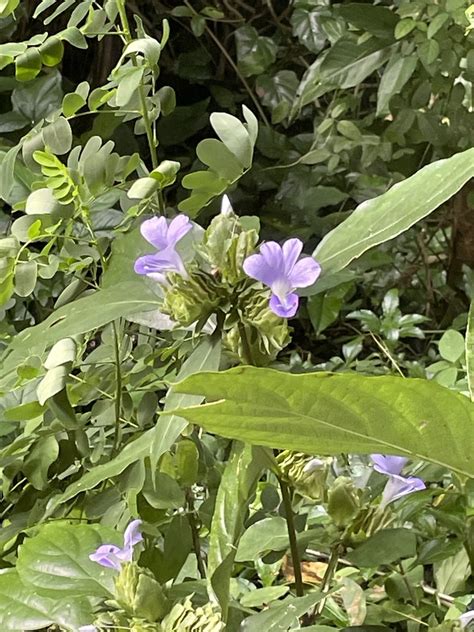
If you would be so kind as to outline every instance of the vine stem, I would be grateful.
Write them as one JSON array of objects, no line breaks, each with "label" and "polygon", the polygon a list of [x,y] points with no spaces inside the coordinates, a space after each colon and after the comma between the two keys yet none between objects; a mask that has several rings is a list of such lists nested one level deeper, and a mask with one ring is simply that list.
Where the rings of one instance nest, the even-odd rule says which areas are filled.
[{"label": "vine stem", "polygon": [[[247,81],[240,71],[238,67],[226,49],[214,33],[206,24],[205,29],[206,32],[220,50],[223,55],[238,77],[248,93],[265,125],[269,128],[270,123],[265,113],[258,100]],[[195,14],[197,15],[197,13],[188,0],[184,0],[184,4]]]},{"label": "vine stem", "polygon": [[[142,80],[141,79],[138,90],[141,108],[141,115],[143,120],[153,168],[154,170],[158,165],[158,161],[156,144],[146,102],[146,97]],[[127,0],[117,0],[117,6],[125,41],[127,45],[133,40],[125,6]],[[130,55],[133,66],[138,67],[136,55],[134,53]],[[160,200],[160,202],[160,208],[162,205]]]},{"label": "vine stem", "polygon": [[301,568],[301,563],[297,546],[296,532],[294,524],[294,517],[290,492],[289,486],[286,483],[282,478],[278,477],[279,484],[282,495],[283,504],[284,504],[287,527],[290,545],[295,583],[296,595],[299,597],[304,595],[304,591]]},{"label": "vine stem", "polygon": [[198,571],[202,579],[206,579],[206,571],[202,557],[199,534],[198,526],[196,521],[194,505],[194,498],[191,490],[189,488],[186,493],[186,497],[188,508],[188,521],[190,526],[193,544],[194,551],[197,562]]},{"label": "vine stem", "polygon": [[[329,558],[327,567],[323,578],[321,586],[321,593],[325,593],[329,592],[330,586],[333,578],[337,569],[339,561],[339,546],[335,546],[332,550]],[[317,615],[321,614],[324,608],[326,601],[327,597],[325,595],[318,604],[315,611]]]}]

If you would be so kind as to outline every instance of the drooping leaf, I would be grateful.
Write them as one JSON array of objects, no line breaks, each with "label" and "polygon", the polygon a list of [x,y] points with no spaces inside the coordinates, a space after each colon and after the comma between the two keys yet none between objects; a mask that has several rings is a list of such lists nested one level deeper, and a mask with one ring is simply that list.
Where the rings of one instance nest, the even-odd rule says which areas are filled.
[{"label": "drooping leaf", "polygon": [[398,378],[392,376],[368,377],[356,374],[341,374],[319,373],[295,375],[262,368],[242,367],[219,373],[202,373],[188,378],[176,388],[185,393],[204,395],[209,403],[177,411],[185,418],[223,436],[262,445],[314,454],[337,454],[341,452],[400,454],[423,459],[451,469],[468,477],[474,477],[474,461],[470,441],[474,419],[474,406],[466,397],[427,380]]},{"label": "drooping leaf", "polygon": [[379,86],[377,98],[377,116],[382,116],[389,113],[389,104],[391,97],[399,93],[400,91],[413,74],[417,64],[417,57],[413,55],[402,57],[398,57],[390,61],[384,71]]},{"label": "drooping leaf", "polygon": [[208,558],[208,573],[212,588],[216,595],[225,618],[227,612],[229,600],[229,584],[237,547],[244,528],[244,520],[259,478],[266,464],[263,450],[236,441],[233,445],[230,457],[223,474],[216,499],[216,504],[211,527]]}]

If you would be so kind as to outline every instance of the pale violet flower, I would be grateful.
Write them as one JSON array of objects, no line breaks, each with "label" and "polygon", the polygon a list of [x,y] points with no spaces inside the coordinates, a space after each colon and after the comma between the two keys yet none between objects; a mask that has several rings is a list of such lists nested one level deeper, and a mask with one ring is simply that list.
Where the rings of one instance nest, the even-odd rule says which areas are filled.
[{"label": "pale violet flower", "polygon": [[221,205],[221,214],[226,215],[232,214],[233,213],[233,209],[230,200],[228,196],[224,194],[222,198]]},{"label": "pale violet flower", "polygon": [[303,246],[303,242],[295,237],[284,242],[282,246],[275,242],[271,241],[264,243],[260,246],[260,254],[251,255],[244,261],[243,268],[247,275],[261,282],[270,288],[272,293],[269,304],[271,310],[280,317],[287,318],[294,317],[298,308],[299,298],[294,289],[307,287],[313,284],[319,276],[321,271],[320,265],[311,257],[307,256],[300,258]]},{"label": "pale violet flower", "polygon": [[470,610],[459,617],[459,621],[461,625],[462,629],[463,628],[467,627],[470,623],[474,621],[474,610]]},{"label": "pale violet flower", "polygon": [[141,256],[136,260],[134,268],[136,273],[147,276],[161,283],[166,280],[166,272],[176,272],[185,276],[186,272],[182,259],[176,249],[178,243],[192,228],[192,223],[186,215],[180,214],[170,221],[163,217],[155,217],[142,223],[140,229],[142,235],[149,243],[157,248],[157,253]]},{"label": "pale violet flower", "polygon": [[411,493],[425,489],[426,485],[421,479],[414,477],[405,477],[400,475],[403,468],[406,464],[408,460],[407,458],[398,456],[390,456],[378,454],[372,454],[371,459],[374,465],[374,469],[380,473],[386,475],[389,479],[383,491],[381,502],[381,506],[384,507],[390,503]]},{"label": "pale violet flower", "polygon": [[92,625],[85,625],[78,628],[78,632],[98,632],[96,626]]},{"label": "pale violet flower", "polygon": [[132,521],[127,527],[124,534],[124,543],[123,548],[110,544],[106,544],[99,546],[95,552],[88,557],[92,560],[105,567],[114,569],[120,571],[122,563],[132,561],[133,555],[133,547],[144,539],[140,530],[141,520],[137,519]]}]

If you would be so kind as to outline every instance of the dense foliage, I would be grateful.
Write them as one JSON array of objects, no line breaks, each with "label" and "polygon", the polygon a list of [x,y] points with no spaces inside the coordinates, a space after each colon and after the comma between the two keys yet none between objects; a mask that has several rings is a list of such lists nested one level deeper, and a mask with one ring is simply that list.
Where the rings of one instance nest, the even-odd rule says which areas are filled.
[{"label": "dense foliage", "polygon": [[469,307],[474,296],[474,7],[468,0],[406,0],[332,3],[327,0],[169,0],[0,0],[0,514],[0,630],[15,632],[30,630],[172,632],[311,630],[446,632],[468,627],[474,619],[474,311]]}]

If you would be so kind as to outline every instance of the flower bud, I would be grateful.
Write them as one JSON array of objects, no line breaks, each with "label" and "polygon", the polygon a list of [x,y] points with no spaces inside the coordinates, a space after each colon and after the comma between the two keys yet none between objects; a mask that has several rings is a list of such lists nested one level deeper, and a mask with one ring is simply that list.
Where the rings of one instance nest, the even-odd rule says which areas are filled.
[{"label": "flower bud", "polygon": [[325,483],[327,472],[327,461],[309,456],[303,453],[294,452],[286,450],[278,455],[277,461],[281,470],[285,477],[298,493],[314,500],[322,500],[324,496]]},{"label": "flower bud", "polygon": [[221,301],[225,297],[212,276],[203,272],[194,272],[187,278],[174,274],[169,275],[170,284],[165,290],[162,312],[168,315],[175,321],[187,327],[197,321],[205,321],[215,310]]},{"label": "flower bud", "polygon": [[220,611],[213,604],[209,603],[195,609],[189,596],[183,603],[177,603],[163,621],[162,626],[163,632],[175,632],[179,630],[181,632],[220,632],[225,629],[225,625],[222,620]]},{"label": "flower bud", "polygon": [[162,617],[168,612],[169,608],[167,599],[160,584],[156,581],[149,571],[140,567],[135,562],[122,564],[122,568],[115,581],[117,601],[127,612],[140,617],[144,617],[149,621],[156,621]]},{"label": "flower bud", "polygon": [[351,479],[347,477],[338,477],[329,491],[328,500],[328,505],[327,510],[335,525],[339,527],[346,527],[355,516],[360,506],[358,493]]}]

